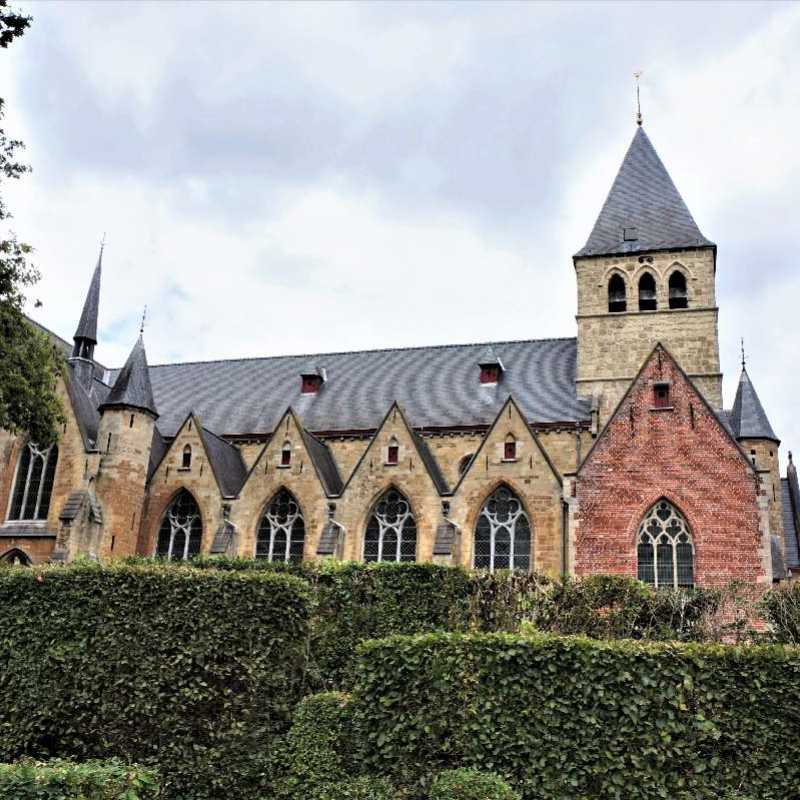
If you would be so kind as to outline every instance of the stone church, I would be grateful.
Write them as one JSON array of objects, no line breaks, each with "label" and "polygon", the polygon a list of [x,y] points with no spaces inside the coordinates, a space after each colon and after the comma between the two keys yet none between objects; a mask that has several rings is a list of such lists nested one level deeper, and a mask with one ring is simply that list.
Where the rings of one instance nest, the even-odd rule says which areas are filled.
[{"label": "stone church", "polygon": [[51,334],[64,353],[62,392],[67,419],[57,443],[47,448],[0,431],[0,559],[23,564],[71,560],[81,555],[103,559],[138,553],[182,560],[203,552],[277,561],[326,558],[370,561],[432,561],[488,569],[538,570],[551,574],[619,573],[662,587],[723,585],[735,579],[765,585],[799,572],[800,490],[791,456],[785,479],[779,473],[779,442],[744,366],[732,409],[723,409],[716,302],[717,246],[702,234],[642,127],[638,128],[586,243],[573,257],[577,288],[576,337],[182,363],[149,366],[141,336],[123,367],[109,370],[94,358],[101,284],[102,250],[71,345]]}]

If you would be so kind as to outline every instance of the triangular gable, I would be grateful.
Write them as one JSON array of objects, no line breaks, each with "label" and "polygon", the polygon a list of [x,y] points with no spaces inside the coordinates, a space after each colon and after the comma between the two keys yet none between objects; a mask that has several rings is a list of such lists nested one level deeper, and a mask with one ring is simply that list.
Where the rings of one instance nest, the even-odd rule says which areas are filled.
[{"label": "triangular gable", "polygon": [[513,397],[509,396],[503,405],[483,438],[479,447],[473,456],[454,488],[452,494],[456,494],[464,481],[478,461],[482,453],[487,446],[495,431],[510,408],[516,413],[523,429],[527,431],[534,444],[536,449],[551,472],[559,486],[563,484],[562,477],[539,440],[538,436],[526,419]]},{"label": "triangular gable", "polygon": [[368,446],[357,462],[344,488],[345,492],[350,485],[373,450],[381,433],[387,426],[393,414],[397,414],[416,452],[435,488],[439,495],[444,496],[451,494],[449,487],[434,457],[423,438],[416,433],[410,425],[398,402],[394,400],[374,434]]},{"label": "triangular gable", "polygon": [[343,483],[334,458],[327,445],[321,440],[305,429],[300,419],[290,405],[282,415],[269,440],[259,453],[243,481],[242,488],[247,484],[251,477],[262,464],[273,441],[282,441],[284,437],[280,432],[287,430],[287,420],[295,429],[304,451],[312,465],[325,495],[329,497],[337,497],[342,493]]},{"label": "triangular gable", "polygon": [[650,353],[644,360],[637,373],[613,411],[603,429],[592,444],[575,473],[579,475],[601,443],[609,435],[613,423],[622,412],[630,397],[642,382],[642,378],[650,363],[661,354],[662,358],[668,359],[678,373],[690,388],[694,396],[707,412],[710,417],[726,439],[731,443],[738,454],[747,465],[749,470],[753,473],[753,466],[727,426],[720,419],[718,413],[714,410],[677,361],[662,343],[658,342]]}]

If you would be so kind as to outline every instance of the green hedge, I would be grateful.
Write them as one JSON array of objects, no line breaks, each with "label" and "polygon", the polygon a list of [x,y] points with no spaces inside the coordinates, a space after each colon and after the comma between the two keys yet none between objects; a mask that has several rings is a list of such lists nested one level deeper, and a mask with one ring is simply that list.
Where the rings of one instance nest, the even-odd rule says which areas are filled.
[{"label": "green hedge", "polygon": [[442,772],[436,777],[431,787],[429,796],[430,800],[520,800],[520,796],[498,775],[473,769],[461,768]]},{"label": "green hedge", "polygon": [[154,800],[159,797],[158,781],[154,772],[113,760],[79,763],[60,760],[42,762],[24,760],[14,764],[0,764],[0,797],[10,800]]},{"label": "green hedge", "polygon": [[4,622],[0,638],[0,759],[67,757],[80,760],[111,755],[139,763],[159,766],[167,797],[184,799],[249,797],[264,781],[264,763],[274,737],[286,729],[301,693],[307,650],[309,602],[307,585],[292,576],[198,570],[155,565],[103,567],[88,564],[32,570],[7,570],[0,574],[0,605]]},{"label": "green hedge", "polygon": [[395,637],[363,644],[352,701],[359,761],[371,774],[382,775],[403,786],[425,786],[439,770],[460,766],[497,772],[528,800],[618,800],[694,800],[719,797],[729,788],[767,800],[796,799],[800,780],[800,649],[779,646],[739,647],[719,645],[645,643],[541,635],[529,637],[502,634],[432,634],[413,637]]}]

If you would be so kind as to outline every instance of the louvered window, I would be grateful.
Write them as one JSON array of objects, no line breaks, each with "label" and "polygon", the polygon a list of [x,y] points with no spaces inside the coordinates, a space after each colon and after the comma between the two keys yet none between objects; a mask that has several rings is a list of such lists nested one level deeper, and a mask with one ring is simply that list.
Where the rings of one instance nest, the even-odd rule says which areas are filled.
[{"label": "louvered window", "polygon": [[531,529],[529,520],[518,497],[506,486],[500,486],[488,499],[483,506],[476,525],[474,541],[473,566],[489,570],[508,569],[528,571],[531,565]]},{"label": "louvered window", "polygon": [[304,519],[298,503],[292,494],[287,489],[281,489],[270,502],[263,516],[259,526],[256,545],[256,558],[263,559],[273,562],[302,562],[305,538],[305,528]]},{"label": "louvered window", "polygon": [[193,496],[183,488],[175,497],[165,513],[160,526],[156,552],[157,556],[172,560],[185,560],[197,555],[200,551],[202,536],[202,520],[199,508]]},{"label": "louvered window", "polygon": [[368,562],[412,562],[416,560],[416,547],[417,531],[415,519],[407,500],[398,490],[390,489],[378,501],[371,514],[365,531],[364,552],[364,560]]},{"label": "louvered window", "polygon": [[8,520],[46,520],[48,515],[58,457],[58,447],[54,444],[47,448],[41,449],[30,441],[22,450],[19,460]]},{"label": "louvered window", "polygon": [[672,504],[665,500],[660,500],[649,511],[639,527],[637,550],[638,572],[639,580],[659,588],[690,588],[694,586],[694,555],[692,538],[684,517]]}]

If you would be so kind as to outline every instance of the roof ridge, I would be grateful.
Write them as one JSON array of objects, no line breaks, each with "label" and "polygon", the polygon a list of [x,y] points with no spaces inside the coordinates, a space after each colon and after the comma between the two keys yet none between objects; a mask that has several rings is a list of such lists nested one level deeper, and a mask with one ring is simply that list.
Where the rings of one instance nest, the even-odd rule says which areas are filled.
[{"label": "roof ridge", "polygon": [[[149,369],[199,364],[230,363],[295,358],[303,358],[365,354],[370,353],[399,352],[417,350],[424,350],[488,346],[565,341],[575,341],[577,336],[564,336],[562,337],[546,337],[538,339],[513,339],[498,341],[471,342],[447,344],[407,346],[355,350],[333,351],[321,353],[305,353],[229,358],[219,358],[202,360],[169,362],[149,365]],[[118,371],[120,367],[112,367],[109,371]]]}]

